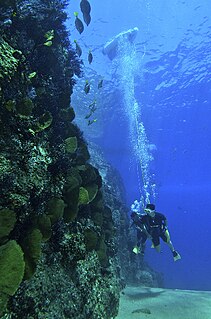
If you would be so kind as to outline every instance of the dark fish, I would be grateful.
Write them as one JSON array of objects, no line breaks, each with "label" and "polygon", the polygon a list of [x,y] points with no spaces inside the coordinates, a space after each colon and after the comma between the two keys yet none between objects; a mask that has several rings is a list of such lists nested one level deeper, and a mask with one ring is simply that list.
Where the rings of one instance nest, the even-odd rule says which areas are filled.
[{"label": "dark fish", "polygon": [[93,107],[89,110],[91,110],[92,114],[97,110],[97,107]]},{"label": "dark fish", "polygon": [[89,50],[88,56],[88,60],[89,64],[91,64],[93,60],[93,56],[91,50]]},{"label": "dark fish", "polygon": [[75,47],[76,52],[79,57],[82,55],[82,50],[80,46],[79,45],[75,39],[74,42],[76,45],[76,49]]},{"label": "dark fish", "polygon": [[81,12],[82,12],[84,21],[87,25],[88,26],[91,21],[91,15],[90,17],[91,8],[90,3],[86,0],[81,0],[80,4]]},{"label": "dark fish", "polygon": [[151,311],[147,308],[143,308],[141,309],[137,309],[132,311],[132,314],[138,313],[151,314]]},{"label": "dark fish", "polygon": [[98,89],[102,88],[103,84],[103,79],[101,79],[98,83]]},{"label": "dark fish", "polygon": [[87,26],[90,24],[91,20],[91,16],[89,15],[84,15],[83,13],[83,19]]},{"label": "dark fish", "polygon": [[89,105],[90,112],[85,116],[85,120],[86,119],[90,118],[93,113],[97,110],[96,104],[96,100],[94,100],[94,102]]},{"label": "dark fish", "polygon": [[91,6],[88,0],[81,0],[80,5],[81,10],[83,14],[90,14],[91,10]]},{"label": "dark fish", "polygon": [[95,120],[90,120],[88,121],[88,125],[90,125],[98,121],[96,120],[98,119],[93,119]]},{"label": "dark fish", "polygon": [[96,99],[88,106],[91,111],[94,107],[95,109],[96,103]]},{"label": "dark fish", "polygon": [[89,119],[91,116],[93,112],[91,112],[85,116],[85,119]]},{"label": "dark fish", "polygon": [[83,23],[78,17],[78,12],[74,12],[75,18],[75,26],[77,30],[80,34],[84,31],[84,27]]},{"label": "dark fish", "polygon": [[90,89],[90,85],[87,79],[84,87],[84,91],[87,95],[89,93]]}]

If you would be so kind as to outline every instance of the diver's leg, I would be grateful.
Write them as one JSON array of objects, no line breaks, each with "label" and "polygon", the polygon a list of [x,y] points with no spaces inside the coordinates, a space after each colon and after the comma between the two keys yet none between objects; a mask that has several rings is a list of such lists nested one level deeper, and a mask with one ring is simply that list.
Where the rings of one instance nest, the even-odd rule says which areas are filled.
[{"label": "diver's leg", "polygon": [[142,235],[142,233],[138,228],[137,233],[137,245],[135,246],[140,247],[141,243]]},{"label": "diver's leg", "polygon": [[157,237],[152,237],[152,239],[153,249],[154,247],[156,251],[160,253],[161,249],[159,236],[155,236]]},{"label": "diver's leg", "polygon": [[140,246],[140,253],[144,256],[146,245],[147,238],[146,234],[142,233],[141,241]]},{"label": "diver's leg", "polygon": [[169,232],[167,229],[163,232],[161,232],[160,236],[162,239],[169,247],[172,252],[174,251],[174,247],[171,241]]},{"label": "diver's leg", "polygon": [[175,250],[173,245],[171,241],[171,240],[168,242],[166,242],[172,252]]},{"label": "diver's leg", "polygon": [[160,253],[161,252],[161,248],[160,244],[156,246],[154,246],[154,247],[156,251]]},{"label": "diver's leg", "polygon": [[170,235],[168,230],[164,230],[166,231],[160,236],[163,240],[169,247],[173,255],[174,261],[176,261],[180,259],[181,259],[181,257],[179,253],[175,250],[172,242],[170,238]]},{"label": "diver's leg", "polygon": [[141,232],[138,228],[137,233],[137,242],[133,249],[133,251],[135,254],[139,254],[140,252],[141,238]]},{"label": "diver's leg", "polygon": [[144,255],[145,247],[146,242],[147,238],[146,234],[145,234],[139,230],[137,230],[137,243],[135,247],[134,246],[133,251],[136,254],[142,253],[140,254]]}]

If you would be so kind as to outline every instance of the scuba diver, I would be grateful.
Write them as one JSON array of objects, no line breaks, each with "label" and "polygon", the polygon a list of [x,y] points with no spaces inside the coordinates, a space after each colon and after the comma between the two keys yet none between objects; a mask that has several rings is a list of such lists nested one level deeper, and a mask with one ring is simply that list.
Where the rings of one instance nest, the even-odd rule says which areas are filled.
[{"label": "scuba diver", "polygon": [[170,238],[170,235],[167,226],[167,221],[166,217],[162,214],[155,211],[155,204],[147,204],[144,210],[145,214],[141,214],[136,211],[131,212],[131,217],[133,221],[131,226],[135,225],[137,230],[137,245],[133,248],[133,252],[137,254],[139,253],[144,256],[145,247],[147,239],[150,239],[152,242],[152,248],[155,248],[157,252],[160,252],[160,237],[168,245],[173,255],[174,261],[181,259],[180,254],[175,250]]}]

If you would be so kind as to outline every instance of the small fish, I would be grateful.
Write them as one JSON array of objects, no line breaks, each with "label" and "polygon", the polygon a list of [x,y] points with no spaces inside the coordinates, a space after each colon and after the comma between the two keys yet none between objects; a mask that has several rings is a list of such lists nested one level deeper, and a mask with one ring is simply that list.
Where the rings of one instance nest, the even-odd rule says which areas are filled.
[{"label": "small fish", "polygon": [[93,119],[95,120],[90,120],[88,121],[88,125],[90,125],[98,121],[96,120],[98,119]]},{"label": "small fish", "polygon": [[92,109],[94,105],[95,107],[96,103],[96,99],[88,106],[90,110],[91,109]]},{"label": "small fish", "polygon": [[75,39],[74,42],[76,46],[75,50],[76,50],[77,55],[80,57],[82,54],[82,50],[80,46],[79,45]]},{"label": "small fish", "polygon": [[83,23],[78,17],[78,12],[74,12],[75,18],[75,26],[77,30],[80,34],[84,31],[84,27]]},{"label": "small fish", "polygon": [[33,72],[29,74],[28,77],[30,79],[34,78],[35,77],[37,73],[35,72]]},{"label": "small fish", "polygon": [[138,313],[151,314],[151,311],[150,310],[146,308],[141,308],[143,309],[136,309],[132,311],[132,314]]},{"label": "small fish", "polygon": [[103,84],[103,79],[101,79],[98,83],[98,89],[102,88]]},{"label": "small fish", "polygon": [[85,116],[85,120],[86,119],[90,118],[93,113],[97,110],[96,103],[96,99],[94,102],[89,105],[90,112]]},{"label": "small fish", "polygon": [[14,10],[12,13],[12,17],[16,17],[17,16],[17,12]]},{"label": "small fish", "polygon": [[87,79],[84,87],[84,91],[87,95],[89,93],[90,89],[90,85]]},{"label": "small fish", "polygon": [[48,42],[49,41],[50,41],[54,39],[54,30],[50,30],[46,32],[44,36]]},{"label": "small fish", "polygon": [[80,4],[81,12],[82,12],[84,21],[86,23],[87,27],[91,21],[91,17],[90,15],[91,9],[90,2],[89,4],[88,0],[81,0]]},{"label": "small fish", "polygon": [[81,0],[80,5],[81,10],[83,14],[90,14],[91,10],[91,6],[88,0]]},{"label": "small fish", "polygon": [[97,107],[94,107],[94,106],[90,109],[93,114],[97,109]]},{"label": "small fish", "polygon": [[42,45],[48,46],[48,47],[52,46],[53,42],[51,41],[47,41]]},{"label": "small fish", "polygon": [[88,60],[89,64],[91,64],[93,60],[93,56],[91,50],[89,50],[88,56]]},{"label": "small fish", "polygon": [[[94,99],[94,100],[89,106],[90,111],[85,117],[85,119],[89,119],[92,115],[97,109],[96,104],[96,99]],[[93,124],[91,123],[87,125]]]},{"label": "small fish", "polygon": [[93,113],[94,112],[91,112],[85,116],[85,119],[89,119]]},{"label": "small fish", "polygon": [[83,19],[87,26],[90,24],[91,20],[91,16],[87,14],[85,16],[83,13]]}]

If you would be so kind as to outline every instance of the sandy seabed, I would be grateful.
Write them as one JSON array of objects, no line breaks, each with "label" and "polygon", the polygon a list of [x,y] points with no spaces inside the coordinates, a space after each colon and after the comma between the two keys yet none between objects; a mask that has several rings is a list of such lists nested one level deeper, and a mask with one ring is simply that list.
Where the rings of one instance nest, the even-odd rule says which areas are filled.
[{"label": "sandy seabed", "polygon": [[115,319],[211,319],[211,291],[198,291],[190,290],[168,289],[157,288],[137,287],[126,287],[123,291],[121,296],[119,314]]}]

